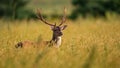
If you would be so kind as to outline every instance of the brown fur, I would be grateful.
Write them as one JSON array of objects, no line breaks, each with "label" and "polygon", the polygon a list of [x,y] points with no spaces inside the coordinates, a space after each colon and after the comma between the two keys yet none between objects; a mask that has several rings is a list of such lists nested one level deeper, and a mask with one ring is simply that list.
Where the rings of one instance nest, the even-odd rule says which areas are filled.
[{"label": "brown fur", "polygon": [[36,42],[31,41],[27,40],[27,41],[18,42],[15,46],[17,48],[24,48],[33,47],[37,47],[48,46],[52,46],[53,44],[53,42],[49,41]]},{"label": "brown fur", "polygon": [[35,47],[35,43],[31,41],[27,40],[27,41],[18,42],[15,46],[17,48],[22,47],[20,48],[25,47],[31,46]]}]

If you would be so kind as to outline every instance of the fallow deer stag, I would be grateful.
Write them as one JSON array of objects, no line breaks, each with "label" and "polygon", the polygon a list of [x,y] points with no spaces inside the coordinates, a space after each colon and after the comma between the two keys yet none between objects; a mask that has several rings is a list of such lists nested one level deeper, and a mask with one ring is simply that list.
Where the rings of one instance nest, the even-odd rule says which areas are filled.
[{"label": "fallow deer stag", "polygon": [[21,47],[32,46],[30,45],[34,46],[37,46],[41,44],[42,42],[46,43],[43,45],[46,45],[54,42],[53,46],[54,44],[57,48],[58,47],[61,45],[61,38],[62,40],[61,36],[63,35],[62,30],[64,30],[67,26],[68,25],[63,25],[62,27],[63,22],[64,24],[66,20],[66,8],[64,8],[64,14],[62,18],[62,20],[58,26],[57,26],[55,22],[55,24],[51,24],[46,21],[41,14],[40,10],[37,10],[37,15],[38,19],[39,19],[44,23],[50,26],[53,32],[52,39],[49,41],[43,41],[39,43],[34,42],[30,41],[26,41],[18,42],[15,46],[16,48],[20,47],[23,48]]}]

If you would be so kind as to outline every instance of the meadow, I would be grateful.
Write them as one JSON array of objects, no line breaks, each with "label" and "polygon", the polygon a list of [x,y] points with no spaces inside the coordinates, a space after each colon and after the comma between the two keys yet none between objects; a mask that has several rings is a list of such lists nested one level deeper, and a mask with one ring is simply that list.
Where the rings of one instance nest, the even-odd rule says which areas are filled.
[{"label": "meadow", "polygon": [[[62,38],[62,45],[58,48],[53,47],[37,48],[26,48],[28,49],[20,48],[16,49],[15,46],[16,43],[20,41],[29,40],[35,41],[42,40],[51,40],[52,31],[51,31],[49,26],[39,21],[25,21],[27,20],[19,21],[12,21],[10,22],[1,20],[0,23],[0,68],[119,68],[120,66],[120,20],[118,19],[112,19],[112,18],[108,20],[100,19],[82,19],[74,21],[68,20],[67,21],[65,24],[69,25],[68,26],[63,32],[64,34]],[[51,22],[57,21],[58,22],[60,21],[58,20],[51,20]]]}]

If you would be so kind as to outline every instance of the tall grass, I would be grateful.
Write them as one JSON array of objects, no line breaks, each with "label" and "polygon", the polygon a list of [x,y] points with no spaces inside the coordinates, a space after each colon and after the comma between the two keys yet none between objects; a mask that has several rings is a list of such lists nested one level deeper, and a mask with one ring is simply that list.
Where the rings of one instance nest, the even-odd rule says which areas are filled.
[{"label": "tall grass", "polygon": [[120,24],[119,19],[115,20],[110,19],[112,20],[92,19],[79,19],[81,20],[73,21],[67,21],[68,27],[67,29],[63,31],[64,34],[62,38],[62,44],[60,47],[60,48],[49,47],[41,48],[36,48],[20,49],[22,48],[16,49],[14,45],[17,43],[17,42],[27,40],[37,41],[42,39],[43,40],[50,40],[51,38],[52,33],[49,26],[46,25],[37,21],[27,21],[22,21],[8,22],[11,23],[12,24],[7,24],[9,23],[4,21],[0,21],[0,68],[119,68],[120,66]]}]

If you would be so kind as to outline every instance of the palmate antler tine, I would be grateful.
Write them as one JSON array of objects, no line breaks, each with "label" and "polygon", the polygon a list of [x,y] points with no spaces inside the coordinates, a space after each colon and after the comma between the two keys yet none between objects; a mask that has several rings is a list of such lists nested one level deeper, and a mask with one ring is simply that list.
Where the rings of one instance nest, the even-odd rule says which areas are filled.
[{"label": "palmate antler tine", "polygon": [[53,26],[55,25],[49,23],[45,20],[41,14],[40,10],[38,8],[37,10],[37,17],[43,22],[48,25]]},{"label": "palmate antler tine", "polygon": [[66,20],[66,10],[67,12],[66,7],[64,7],[64,15],[63,15],[61,23],[58,25],[61,26]]}]

